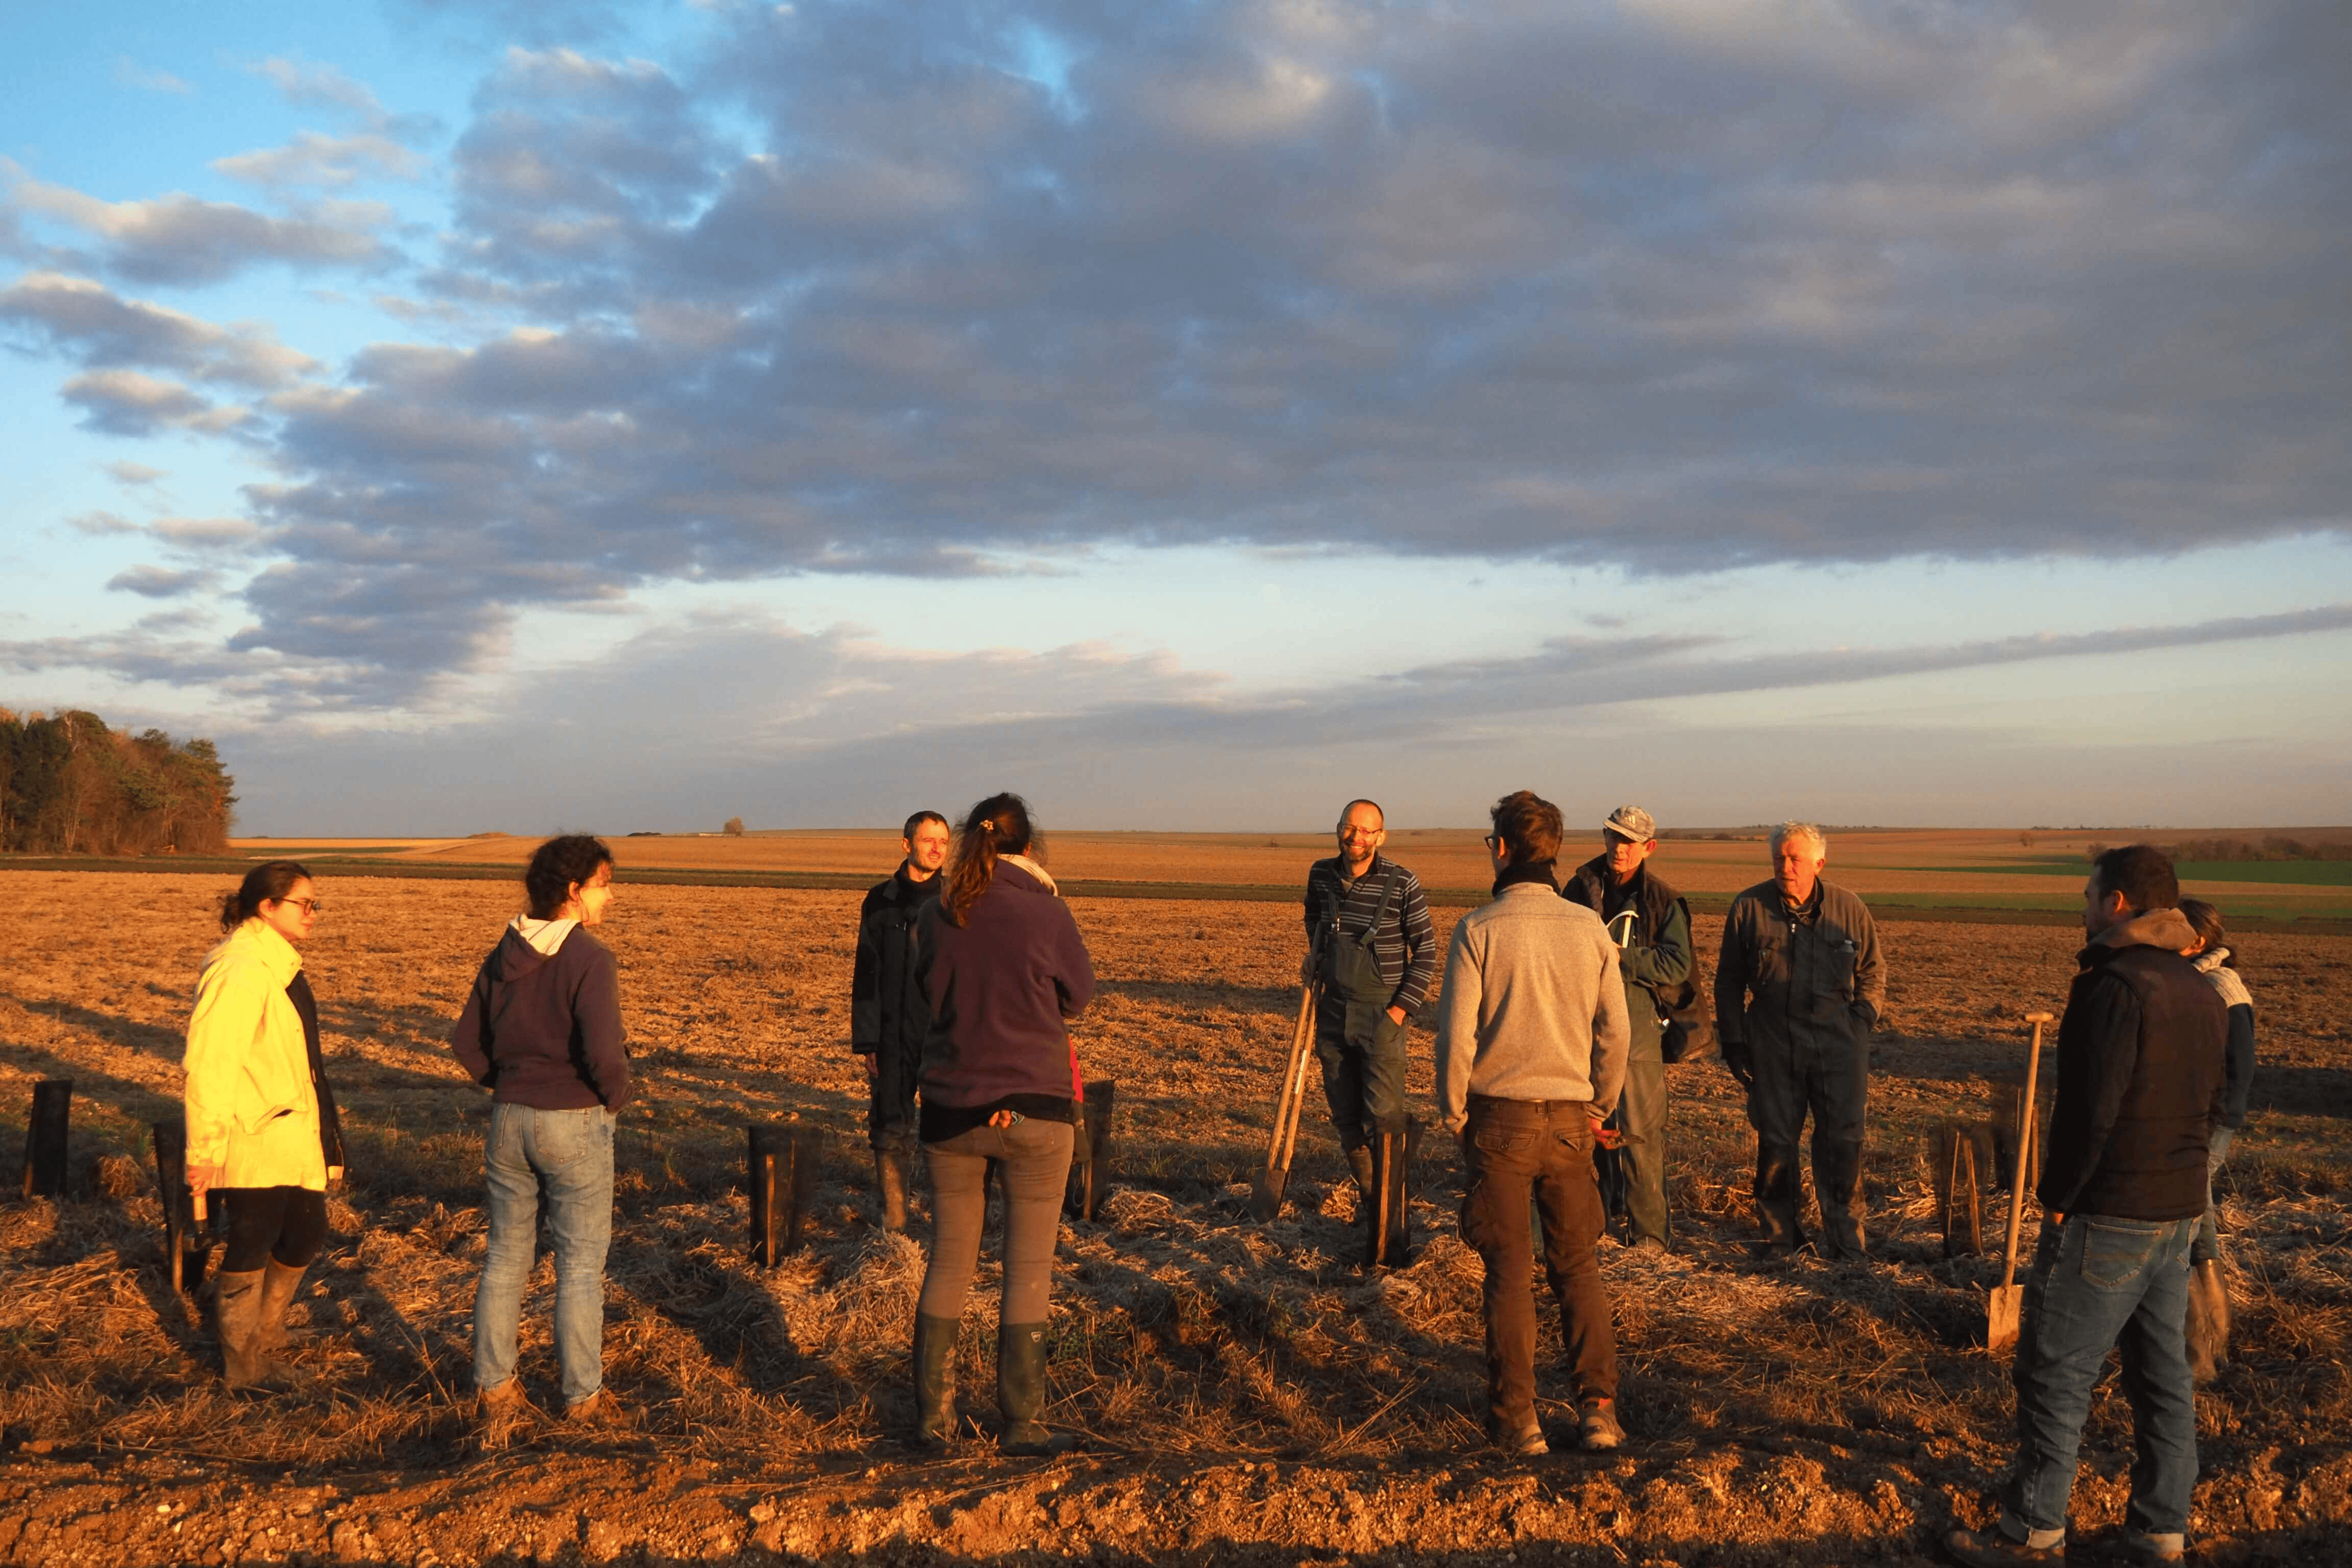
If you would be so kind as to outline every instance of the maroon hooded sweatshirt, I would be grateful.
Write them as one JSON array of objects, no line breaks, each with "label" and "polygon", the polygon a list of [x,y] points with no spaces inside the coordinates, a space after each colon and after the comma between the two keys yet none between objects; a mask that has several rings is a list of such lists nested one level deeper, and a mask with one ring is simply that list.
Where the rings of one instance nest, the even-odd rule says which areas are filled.
[{"label": "maroon hooded sweatshirt", "polygon": [[1088,955],[1067,907],[1038,879],[1018,867],[999,862],[989,888],[972,904],[961,927],[948,922],[936,901],[926,906],[918,923],[918,969],[931,1012],[919,1079],[922,1138],[935,1142],[983,1122],[999,1108],[1045,1120],[1072,1121],[1072,1102],[1082,1096],[1076,1058],[1065,1023],[1079,1015],[1094,997],[1095,981]]},{"label": "maroon hooded sweatshirt", "polygon": [[611,951],[576,926],[552,956],[542,955],[510,927],[482,964],[450,1041],[457,1058],[477,1082],[494,1090],[494,1100],[545,1110],[579,1110],[599,1105],[616,1111],[630,1097],[630,1077],[618,998],[617,965]]}]

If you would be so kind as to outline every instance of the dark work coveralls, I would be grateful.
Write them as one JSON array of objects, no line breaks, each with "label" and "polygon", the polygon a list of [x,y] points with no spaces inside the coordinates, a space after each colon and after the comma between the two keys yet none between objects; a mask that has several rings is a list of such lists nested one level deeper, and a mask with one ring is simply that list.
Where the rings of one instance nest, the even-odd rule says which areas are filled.
[{"label": "dark work coveralls", "polygon": [[1392,1005],[1411,1015],[1422,1005],[1436,971],[1437,952],[1425,899],[1412,873],[1383,857],[1376,857],[1361,879],[1346,879],[1336,858],[1317,863],[1310,874],[1305,906],[1310,942],[1319,942],[1322,993],[1317,1006],[1315,1045],[1328,1104],[1342,1147],[1351,1153],[1364,1149],[1381,1126],[1402,1126],[1405,1114],[1408,1027],[1388,1016]]},{"label": "dark work coveralls", "polygon": [[1864,1240],[1857,1197],[1865,1126],[1869,1036],[1884,1011],[1884,963],[1869,912],[1858,897],[1822,879],[1803,905],[1791,910],[1769,880],[1741,892],[1727,915],[1715,986],[1717,1035],[1727,1067],[1752,1072],[1747,1108],[1759,1139],[1755,1194],[1768,1246],[1801,1247],[1799,1144],[1809,1110],[1814,1121],[1811,1158],[1829,1254],[1859,1258]]},{"label": "dark work coveralls", "polygon": [[1621,945],[1620,966],[1631,1018],[1632,1033],[1626,1082],[1614,1121],[1625,1140],[1621,1152],[1628,1169],[1625,1202],[1629,1244],[1652,1239],[1664,1246],[1672,1233],[1664,1188],[1667,1110],[1662,1014],[1684,997],[1695,966],[1695,952],[1687,908],[1676,891],[1644,863],[1622,886],[1612,882],[1606,854],[1580,865],[1560,889],[1562,897],[1595,910],[1616,934],[1623,929],[1615,917],[1633,914],[1629,941]]},{"label": "dark work coveralls", "polygon": [[862,906],[853,981],[852,1020],[854,1050],[875,1060],[869,1112],[869,1140],[874,1149],[911,1155],[918,1144],[916,1093],[930,1010],[915,960],[915,925],[924,907],[937,900],[940,874],[919,882],[911,879],[903,863],[892,878],[869,890]]}]

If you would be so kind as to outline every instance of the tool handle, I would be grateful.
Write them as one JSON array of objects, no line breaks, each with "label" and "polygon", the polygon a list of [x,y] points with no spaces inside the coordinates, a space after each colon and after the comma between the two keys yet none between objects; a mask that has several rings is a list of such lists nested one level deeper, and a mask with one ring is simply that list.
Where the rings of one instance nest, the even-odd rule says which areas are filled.
[{"label": "tool handle", "polygon": [[[1291,1047],[1278,1090],[1274,1124],[1266,1161],[1267,1171],[1287,1170],[1289,1156],[1285,1143],[1295,1145],[1304,1057],[1311,1033],[1318,983],[1312,977],[1302,984],[1299,1008],[1295,1021]],[[1309,966],[1311,973],[1320,952],[1321,939],[1319,931],[1310,942]]]},{"label": "tool handle", "polygon": [[2013,1184],[2011,1210],[2007,1233],[2003,1289],[2013,1286],[2034,1121],[2042,1027],[2053,1016],[2045,1012],[2027,1015],[2033,1027],[2020,1113],[2019,1145]]},{"label": "tool handle", "polygon": [[1299,1043],[1294,1058],[1295,1064],[1290,1094],[1290,1118],[1281,1153],[1279,1169],[1286,1173],[1291,1165],[1303,1112],[1308,1059],[1312,1049],[1314,1004],[1319,994],[1319,983],[1310,983],[1307,1003],[1303,1011],[1304,1021],[1299,1033]]}]

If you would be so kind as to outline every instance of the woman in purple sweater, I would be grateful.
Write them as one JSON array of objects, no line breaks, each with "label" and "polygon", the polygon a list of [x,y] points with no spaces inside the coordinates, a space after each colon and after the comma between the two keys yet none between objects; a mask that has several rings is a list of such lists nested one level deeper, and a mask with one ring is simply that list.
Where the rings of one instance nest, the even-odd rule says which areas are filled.
[{"label": "woman in purple sweater", "polygon": [[1072,1157],[1076,1108],[1084,1099],[1076,1054],[1065,1025],[1091,1001],[1095,983],[1087,950],[1052,879],[1033,856],[1041,848],[1025,801],[1002,793],[974,805],[959,834],[939,900],[919,921],[917,966],[931,1012],[919,1077],[919,1128],[932,1180],[935,1240],[918,1309],[913,1348],[920,1445],[936,1446],[954,1434],[953,1360],[960,1322],[981,1244],[988,1163],[1000,1162],[1007,1201],[997,1370],[1003,1453],[1045,1456],[1066,1451],[1075,1440],[1043,1426],[1047,1310],[1061,1201]]},{"label": "woman in purple sweater", "polygon": [[554,1336],[566,1419],[611,1425],[617,1417],[602,1383],[604,1271],[612,1225],[614,1124],[631,1092],[614,955],[586,929],[602,923],[612,899],[612,851],[597,837],[568,834],[541,844],[524,874],[530,912],[515,918],[481,966],[451,1040],[458,1062],[494,1099],[485,1152],[488,1205],[487,1251],[474,1306],[475,1381],[482,1413],[490,1418],[520,1414],[527,1408],[516,1373],[521,1299],[535,1257],[539,1214],[544,1195],[555,1263]]}]

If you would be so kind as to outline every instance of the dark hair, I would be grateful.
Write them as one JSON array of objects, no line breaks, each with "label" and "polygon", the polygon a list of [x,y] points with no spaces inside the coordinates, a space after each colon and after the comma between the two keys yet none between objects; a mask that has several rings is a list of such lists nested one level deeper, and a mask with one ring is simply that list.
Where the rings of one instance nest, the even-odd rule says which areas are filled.
[{"label": "dark hair", "polygon": [[952,925],[963,927],[972,906],[991,884],[999,856],[1029,854],[1042,849],[1029,807],[1019,795],[1007,792],[990,796],[972,806],[958,836],[940,894],[941,915]]},{"label": "dark hair", "polygon": [[1507,849],[1509,863],[1514,866],[1557,860],[1564,830],[1562,815],[1557,806],[1527,790],[1520,790],[1498,799],[1489,812],[1495,833]]},{"label": "dark hair", "polygon": [[262,903],[282,901],[298,883],[311,879],[307,868],[297,861],[282,859],[264,862],[248,870],[237,889],[223,896],[219,920],[224,930],[233,931],[246,921],[258,915]]},{"label": "dark hair", "polygon": [[911,841],[918,828],[926,821],[937,821],[944,827],[952,827],[943,815],[934,811],[923,810],[911,815],[906,821],[902,829],[902,839]]},{"label": "dark hair", "polygon": [[[2200,899],[2189,898],[2181,900],[2178,907],[2202,943],[2201,952],[2225,948],[2226,932],[2221,911],[2214,904]],[[2223,967],[2238,968],[2234,952],[2221,960]]]},{"label": "dark hair", "polygon": [[1385,812],[1378,802],[1365,797],[1358,797],[1348,802],[1342,808],[1338,820],[1339,826],[1344,826],[1350,813],[1359,805],[1369,805],[1381,816],[1382,828],[1385,825]]},{"label": "dark hair", "polygon": [[534,852],[523,874],[532,919],[550,920],[569,900],[573,884],[583,884],[593,879],[599,867],[613,864],[613,854],[602,839],[587,835],[562,835],[547,839]]},{"label": "dark hair", "polygon": [[2095,877],[2101,895],[2122,894],[2126,906],[2136,913],[2179,907],[2179,885],[2172,860],[2153,845],[2138,844],[2106,849],[2095,858]]}]

